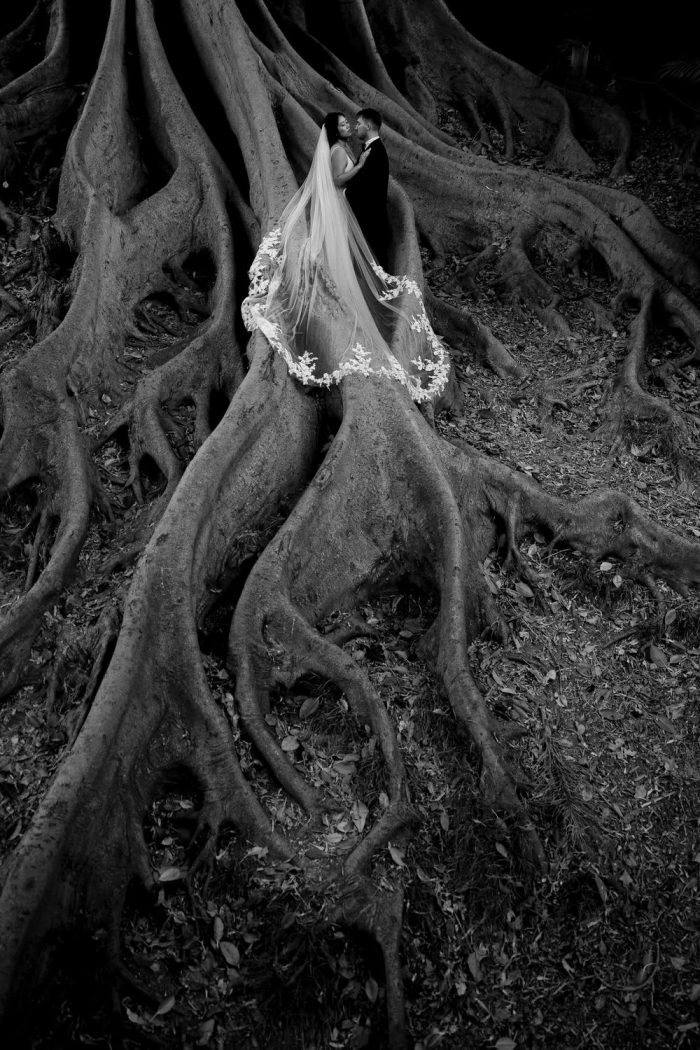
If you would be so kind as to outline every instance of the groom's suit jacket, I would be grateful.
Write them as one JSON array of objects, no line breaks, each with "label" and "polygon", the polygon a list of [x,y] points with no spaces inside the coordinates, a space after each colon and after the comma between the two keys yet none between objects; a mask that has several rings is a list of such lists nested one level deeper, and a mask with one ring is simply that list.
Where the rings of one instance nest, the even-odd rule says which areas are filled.
[{"label": "groom's suit jacket", "polygon": [[387,212],[387,196],[389,173],[389,164],[386,149],[381,139],[375,139],[367,148],[369,156],[356,176],[348,182],[346,189],[346,198],[351,206],[364,235],[379,263],[386,268],[388,263],[389,226]]}]

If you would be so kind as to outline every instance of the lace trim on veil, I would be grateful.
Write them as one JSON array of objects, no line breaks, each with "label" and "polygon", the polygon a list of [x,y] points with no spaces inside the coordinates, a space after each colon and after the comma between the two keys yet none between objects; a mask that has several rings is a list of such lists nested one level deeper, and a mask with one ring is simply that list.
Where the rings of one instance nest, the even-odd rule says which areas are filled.
[{"label": "lace trim on veil", "polygon": [[[351,374],[386,376],[406,387],[415,402],[434,400],[446,386],[450,365],[448,353],[430,325],[419,286],[411,277],[389,275],[373,258],[342,194],[330,182],[329,150],[323,129],[308,178],[285,210],[279,225],[264,237],[249,272],[250,290],[240,309],[247,331],[259,330],[276,352],[282,356],[290,373],[306,386],[330,387]],[[352,318],[352,333],[346,347],[323,366],[313,352],[305,347],[304,328],[318,301],[320,271],[343,293],[337,297],[346,316]],[[377,323],[403,322],[403,365],[377,328]]]}]

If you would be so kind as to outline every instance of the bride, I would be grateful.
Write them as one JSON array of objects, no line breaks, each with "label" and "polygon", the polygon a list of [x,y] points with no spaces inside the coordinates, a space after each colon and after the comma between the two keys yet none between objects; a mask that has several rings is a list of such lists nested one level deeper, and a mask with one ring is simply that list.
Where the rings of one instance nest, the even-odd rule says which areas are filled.
[{"label": "bride", "polygon": [[278,225],[262,240],[251,269],[249,294],[242,304],[243,321],[250,332],[259,329],[276,351],[282,355],[291,374],[306,385],[329,387],[351,374],[388,376],[405,386],[415,402],[434,400],[446,386],[450,358],[429,323],[419,286],[410,277],[389,275],[376,261],[345,198],[344,187],[360,169],[349,150],[350,124],[342,113],[331,113],[325,117],[307,178],[285,208]]}]

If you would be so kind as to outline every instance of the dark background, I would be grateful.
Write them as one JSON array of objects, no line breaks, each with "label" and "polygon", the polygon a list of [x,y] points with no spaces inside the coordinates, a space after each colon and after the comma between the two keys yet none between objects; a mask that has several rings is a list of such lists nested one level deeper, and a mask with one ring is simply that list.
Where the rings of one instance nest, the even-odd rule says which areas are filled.
[{"label": "dark background", "polygon": [[473,35],[489,46],[516,60],[534,72],[549,77],[556,62],[559,46],[569,37],[591,44],[592,74],[604,66],[617,75],[646,78],[654,77],[660,64],[670,59],[700,55],[700,40],[693,16],[694,5],[673,0],[667,3],[650,5],[639,3],[594,0],[590,2],[536,3],[504,4],[494,0],[476,3],[463,0],[446,0],[447,4]]},{"label": "dark background", "polygon": [[[632,75],[653,74],[659,63],[670,58],[700,56],[700,36],[695,28],[693,14],[697,5],[675,0],[650,6],[623,0],[594,0],[588,3],[577,0],[517,4],[492,0],[447,0],[447,4],[471,32],[489,46],[515,59],[536,73],[543,73],[557,51],[557,45],[567,38],[577,38],[592,45],[592,50],[606,53],[617,72]],[[19,23],[33,7],[33,0],[7,0],[0,4],[0,36]],[[83,17],[104,18],[109,6],[108,0],[72,0]],[[326,0],[331,7],[335,0]]]},{"label": "dark background", "polygon": [[[490,47],[551,82],[581,89],[582,81],[571,78],[572,40],[589,45],[585,73],[587,90],[598,91],[632,113],[639,108],[642,93],[645,111],[651,114],[658,104],[675,108],[680,97],[681,116],[695,124],[700,107],[700,82],[665,81],[660,91],[657,86],[660,68],[669,60],[694,58],[700,67],[700,35],[694,26],[694,5],[675,0],[649,6],[627,0],[572,0],[516,3],[493,0],[443,0],[471,33]],[[84,31],[72,52],[71,80],[77,83],[88,82],[94,69],[109,11],[109,0],[68,0],[74,9],[74,22]],[[23,20],[33,7],[33,0],[0,0],[0,38]],[[331,15],[336,0],[323,0],[324,14]],[[429,59],[431,40],[425,40],[426,55]],[[178,0],[167,0],[175,6]]]}]

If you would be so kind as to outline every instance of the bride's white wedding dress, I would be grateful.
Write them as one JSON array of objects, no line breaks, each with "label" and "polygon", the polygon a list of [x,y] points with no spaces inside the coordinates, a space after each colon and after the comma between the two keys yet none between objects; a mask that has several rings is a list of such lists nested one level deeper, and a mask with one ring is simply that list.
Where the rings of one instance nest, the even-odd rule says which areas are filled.
[{"label": "bride's white wedding dress", "polygon": [[330,157],[331,159],[336,152],[344,152],[346,159],[346,164],[343,173],[345,173],[354,167],[355,163],[353,159],[344,147],[340,143],[336,143],[330,149]]},{"label": "bride's white wedding dress", "polygon": [[[416,403],[432,400],[443,390],[448,378],[450,358],[431,327],[417,283],[407,276],[391,276],[376,263],[343,192],[334,185],[327,136],[322,128],[308,177],[285,209],[278,225],[263,238],[251,269],[249,294],[242,304],[243,321],[250,332],[259,329],[285,361],[291,374],[306,385],[329,387],[351,374],[388,376],[405,386]],[[349,156],[346,171],[354,165]]]}]

